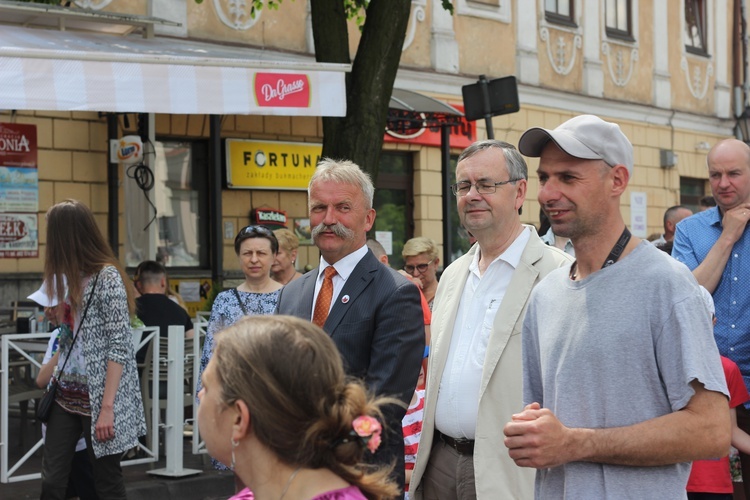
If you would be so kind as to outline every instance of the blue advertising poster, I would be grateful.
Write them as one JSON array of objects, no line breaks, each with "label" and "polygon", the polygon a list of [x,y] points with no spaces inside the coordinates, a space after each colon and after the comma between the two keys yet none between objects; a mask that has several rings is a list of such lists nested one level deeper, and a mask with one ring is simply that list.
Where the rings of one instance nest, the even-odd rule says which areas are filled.
[{"label": "blue advertising poster", "polygon": [[36,213],[38,209],[38,170],[34,168],[8,167],[0,166],[0,212],[25,212]]}]

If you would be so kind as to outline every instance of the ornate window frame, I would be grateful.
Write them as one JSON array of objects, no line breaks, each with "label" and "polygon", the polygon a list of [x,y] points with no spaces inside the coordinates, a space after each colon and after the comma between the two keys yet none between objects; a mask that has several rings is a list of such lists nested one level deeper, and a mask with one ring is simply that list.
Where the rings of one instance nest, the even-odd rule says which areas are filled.
[{"label": "ornate window frame", "polygon": [[[548,59],[554,71],[561,76],[569,75],[575,65],[577,52],[582,51],[583,42],[583,27],[581,26],[580,19],[582,4],[582,0],[571,0],[574,18],[574,22],[572,26],[567,24],[558,24],[547,19],[545,13],[545,0],[538,0],[540,16],[539,29],[539,37],[545,45]],[[567,61],[564,53],[567,46],[561,36],[557,38],[557,49],[553,48],[552,45],[550,29],[572,35],[570,51],[570,56]]]},{"label": "ornate window frame", "polygon": [[469,0],[456,0],[456,13],[459,15],[469,16],[492,20],[506,23],[510,23],[512,19],[512,15],[511,0],[499,0],[498,5],[495,6],[480,2]]},{"label": "ornate window frame", "polygon": [[[601,50],[607,61],[607,68],[612,82],[619,87],[625,87],[629,82],[632,76],[639,57],[639,45],[638,41],[639,27],[639,0],[627,0],[629,9],[630,27],[630,34],[626,37],[622,36],[620,31],[613,33],[606,25],[606,4],[601,13],[602,19],[602,39]],[[629,49],[630,53],[629,63],[626,67],[623,56]]]},{"label": "ornate window frame", "polygon": [[637,0],[613,0],[616,2],[626,2],[627,20],[628,30],[622,30],[616,27],[611,27],[607,25],[607,15],[608,1],[605,1],[603,10],[604,14],[603,19],[603,25],[605,28],[605,34],[606,38],[615,39],[619,39],[625,41],[634,41],[637,31],[636,27],[638,22],[637,12]]},{"label": "ornate window frame", "polygon": [[[682,53],[680,64],[680,68],[684,74],[689,92],[696,100],[702,100],[713,87],[712,80],[714,69],[715,59],[712,55],[716,49],[714,45],[716,36],[715,13],[710,4],[706,5],[705,20],[706,29],[705,38],[706,48],[705,52],[693,50],[684,43],[684,38],[680,38],[680,45]],[[683,37],[686,31],[685,8],[685,2],[691,0],[682,0],[680,4],[680,32]]]}]

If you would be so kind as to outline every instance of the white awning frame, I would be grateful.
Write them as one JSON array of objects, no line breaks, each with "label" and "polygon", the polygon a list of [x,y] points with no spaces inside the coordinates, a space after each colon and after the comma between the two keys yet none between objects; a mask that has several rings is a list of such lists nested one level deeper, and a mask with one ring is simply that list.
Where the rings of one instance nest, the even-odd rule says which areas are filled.
[{"label": "white awning frame", "polygon": [[[252,114],[302,116],[344,116],[346,112],[345,72],[352,70],[349,64],[318,63],[308,56],[166,38],[121,37],[86,33],[50,31],[3,25],[0,37],[0,109],[29,109],[190,114]],[[278,77],[279,89],[302,80],[306,98],[291,106],[289,97],[284,103],[284,92],[270,94],[278,96],[273,104],[264,103],[254,85],[259,78],[266,80]]]}]

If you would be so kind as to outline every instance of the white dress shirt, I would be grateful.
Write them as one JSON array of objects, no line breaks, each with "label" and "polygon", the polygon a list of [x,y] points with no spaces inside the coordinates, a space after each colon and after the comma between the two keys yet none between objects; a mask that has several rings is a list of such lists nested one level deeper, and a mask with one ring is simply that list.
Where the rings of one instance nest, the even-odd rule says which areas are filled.
[{"label": "white dress shirt", "polygon": [[[333,284],[333,290],[332,299],[329,308],[329,313],[337,299],[346,281],[353,271],[356,266],[367,253],[370,249],[364,244],[362,247],[339,260],[333,266],[338,273],[332,278]],[[315,304],[323,282],[325,277],[324,274],[325,269],[331,265],[321,256],[319,267],[319,273],[316,282],[311,319],[312,322],[315,311]]]},{"label": "white dress shirt", "polygon": [[471,264],[457,312],[447,359],[440,383],[436,405],[435,426],[441,433],[454,438],[475,439],[476,423],[483,366],[487,348],[493,328],[494,320],[512,277],[530,237],[531,228],[526,227],[509,247],[488,266],[484,274],[480,274],[479,265],[480,249],[478,249]]}]

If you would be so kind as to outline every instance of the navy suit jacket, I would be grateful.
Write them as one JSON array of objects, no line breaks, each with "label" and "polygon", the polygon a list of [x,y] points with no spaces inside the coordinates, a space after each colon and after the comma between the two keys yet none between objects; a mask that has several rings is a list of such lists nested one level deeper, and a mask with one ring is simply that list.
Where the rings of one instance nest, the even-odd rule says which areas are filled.
[{"label": "navy suit jacket", "polygon": [[[424,322],[419,292],[416,286],[398,273],[383,264],[369,250],[356,266],[336,298],[323,328],[331,337],[342,356],[347,374],[362,379],[370,390],[378,395],[394,397],[402,401],[406,406],[388,405],[384,408],[386,424],[389,430],[383,437],[383,444],[374,457],[376,463],[389,465],[396,459],[395,475],[403,488],[404,448],[401,422],[416,386],[424,350]],[[317,268],[282,288],[276,313],[294,316],[308,320],[312,317],[314,292],[318,272]],[[346,295],[350,298],[346,303],[342,300]]]}]

